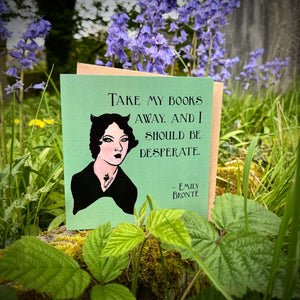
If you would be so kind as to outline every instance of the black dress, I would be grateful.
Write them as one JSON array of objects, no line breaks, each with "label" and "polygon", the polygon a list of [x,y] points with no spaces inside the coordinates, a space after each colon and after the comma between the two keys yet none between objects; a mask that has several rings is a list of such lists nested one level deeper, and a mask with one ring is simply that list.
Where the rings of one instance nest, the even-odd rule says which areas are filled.
[{"label": "black dress", "polygon": [[137,189],[136,187],[129,178],[119,166],[118,168],[118,172],[115,179],[106,191],[103,192],[101,186],[100,182],[98,178],[95,174],[93,168],[94,162],[91,162],[87,167],[80,172],[72,176],[71,185],[71,189],[74,201],[73,214],[75,215],[79,211],[86,208],[100,198],[105,197],[111,197],[115,202],[125,213],[130,214],[134,214],[134,207],[137,197]]}]

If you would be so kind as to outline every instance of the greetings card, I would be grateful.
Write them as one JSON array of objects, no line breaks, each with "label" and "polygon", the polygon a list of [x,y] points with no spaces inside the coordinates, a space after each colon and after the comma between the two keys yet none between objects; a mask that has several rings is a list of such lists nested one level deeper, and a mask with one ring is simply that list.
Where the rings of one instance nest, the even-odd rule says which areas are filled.
[{"label": "greetings card", "polygon": [[162,208],[179,208],[197,212],[206,217],[208,212],[209,177],[213,96],[214,82],[212,78],[205,78],[105,75],[75,75],[63,74],[61,79],[62,116],[65,183],[66,215],[67,229],[91,229],[109,221],[114,226],[121,222],[134,222],[134,208],[139,209],[149,193]]}]

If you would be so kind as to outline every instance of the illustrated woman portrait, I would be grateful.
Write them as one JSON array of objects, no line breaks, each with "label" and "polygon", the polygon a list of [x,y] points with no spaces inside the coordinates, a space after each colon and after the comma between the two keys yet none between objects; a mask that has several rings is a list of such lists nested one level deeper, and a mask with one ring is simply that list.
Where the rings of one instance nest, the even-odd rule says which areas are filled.
[{"label": "illustrated woman portrait", "polygon": [[86,208],[97,200],[103,197],[111,197],[115,202],[126,214],[134,214],[134,207],[137,197],[137,188],[120,167],[126,156],[131,150],[138,145],[138,141],[134,137],[132,128],[128,124],[129,116],[125,117],[118,114],[104,114],[97,117],[91,114],[90,142],[89,147],[94,160],[89,165],[80,172],[72,176],[71,185],[71,189],[74,201],[73,213],[74,215],[79,211]]}]

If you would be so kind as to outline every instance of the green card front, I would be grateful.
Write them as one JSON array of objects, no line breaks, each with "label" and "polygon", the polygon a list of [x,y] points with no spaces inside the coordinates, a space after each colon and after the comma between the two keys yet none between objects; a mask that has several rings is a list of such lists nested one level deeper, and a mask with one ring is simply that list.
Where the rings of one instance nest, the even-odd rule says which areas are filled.
[{"label": "green card front", "polygon": [[133,209],[139,210],[149,193],[162,208],[178,208],[197,212],[206,217],[208,210],[208,196],[210,149],[213,90],[213,78],[164,77],[93,75],[66,75],[61,75],[62,116],[63,136],[66,213],[67,229],[92,229],[109,221],[114,226],[121,222],[134,222]]}]

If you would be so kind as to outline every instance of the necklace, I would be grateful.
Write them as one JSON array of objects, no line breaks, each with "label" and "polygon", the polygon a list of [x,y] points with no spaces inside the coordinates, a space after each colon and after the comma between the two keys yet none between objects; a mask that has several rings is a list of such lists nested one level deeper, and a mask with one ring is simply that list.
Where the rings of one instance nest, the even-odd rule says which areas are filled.
[{"label": "necklace", "polygon": [[108,172],[107,174],[105,174],[104,178],[103,178],[105,182],[104,183],[104,188],[107,188],[113,180],[115,178],[113,177],[109,177],[109,176]]}]

